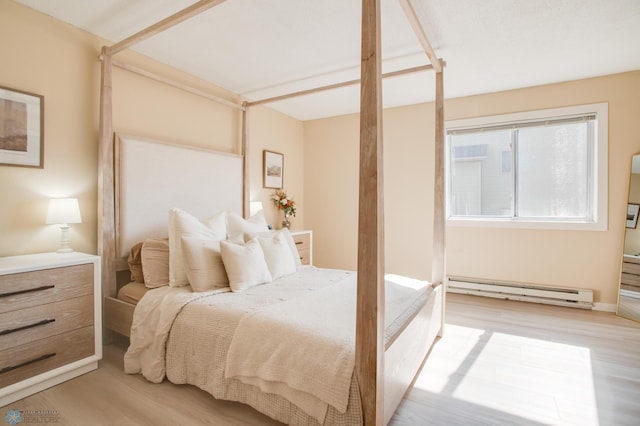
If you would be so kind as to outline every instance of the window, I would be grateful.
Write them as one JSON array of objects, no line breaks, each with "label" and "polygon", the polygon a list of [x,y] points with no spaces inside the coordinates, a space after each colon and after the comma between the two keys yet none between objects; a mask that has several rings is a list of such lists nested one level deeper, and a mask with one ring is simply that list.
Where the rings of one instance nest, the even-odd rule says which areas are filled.
[{"label": "window", "polygon": [[582,106],[447,122],[447,197],[448,219],[451,224],[462,224],[559,229],[607,230],[607,103]]}]

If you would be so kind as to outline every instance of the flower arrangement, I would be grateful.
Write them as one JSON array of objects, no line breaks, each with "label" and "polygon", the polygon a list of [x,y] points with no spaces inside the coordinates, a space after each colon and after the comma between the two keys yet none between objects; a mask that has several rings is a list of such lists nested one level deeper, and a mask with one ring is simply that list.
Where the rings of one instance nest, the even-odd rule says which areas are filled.
[{"label": "flower arrangement", "polygon": [[287,196],[286,192],[282,190],[274,192],[274,193],[271,197],[278,210],[283,212],[285,216],[285,221],[290,215],[295,217],[296,213],[295,201],[291,198]]}]

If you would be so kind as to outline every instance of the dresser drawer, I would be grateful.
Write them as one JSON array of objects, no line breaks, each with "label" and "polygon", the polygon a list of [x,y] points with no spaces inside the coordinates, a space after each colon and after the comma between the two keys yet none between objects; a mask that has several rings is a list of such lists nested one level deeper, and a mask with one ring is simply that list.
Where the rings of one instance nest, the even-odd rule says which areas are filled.
[{"label": "dresser drawer", "polygon": [[94,320],[93,303],[93,294],[39,306],[35,308],[29,308],[0,314],[0,348],[7,349],[83,327],[93,325]]},{"label": "dresser drawer", "polygon": [[298,250],[309,250],[310,248],[310,234],[308,233],[302,233],[300,234],[296,234],[292,235],[294,241]]},{"label": "dresser drawer", "polygon": [[4,275],[0,275],[0,313],[15,311],[57,301],[65,300],[84,295],[93,294],[94,278],[93,264],[83,264],[81,265],[69,266],[35,271]]},{"label": "dresser drawer", "polygon": [[34,342],[0,351],[0,387],[4,387],[64,365],[95,354],[94,326],[89,326]]},{"label": "dresser drawer", "polygon": [[622,270],[625,274],[626,273],[637,275],[640,275],[640,264],[625,261],[623,263]]},{"label": "dresser drawer", "polygon": [[300,257],[301,264],[304,265],[309,265],[311,264],[310,251],[309,249],[302,249],[298,248],[298,252]]},{"label": "dresser drawer", "polygon": [[292,236],[299,254],[302,265],[311,265],[311,236],[310,232],[299,232],[301,233],[293,234]]}]

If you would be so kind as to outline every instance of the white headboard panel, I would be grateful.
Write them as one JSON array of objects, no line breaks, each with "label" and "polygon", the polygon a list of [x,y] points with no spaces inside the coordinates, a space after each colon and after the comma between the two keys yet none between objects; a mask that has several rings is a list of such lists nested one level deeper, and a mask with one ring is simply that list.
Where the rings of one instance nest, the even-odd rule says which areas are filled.
[{"label": "white headboard panel", "polygon": [[148,238],[167,238],[168,211],[175,207],[182,209],[201,219],[209,217],[225,209],[242,215],[243,186],[243,165],[242,156],[214,151],[201,148],[150,140],[128,135],[116,135],[115,171],[116,199],[116,254],[118,258],[126,258],[134,244]]}]

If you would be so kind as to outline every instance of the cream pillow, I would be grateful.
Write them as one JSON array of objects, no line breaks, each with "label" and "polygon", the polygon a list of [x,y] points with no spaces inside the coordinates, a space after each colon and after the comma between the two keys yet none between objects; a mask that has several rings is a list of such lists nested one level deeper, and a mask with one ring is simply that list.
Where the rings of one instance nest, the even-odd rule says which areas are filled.
[{"label": "cream pillow", "polygon": [[264,258],[273,280],[296,272],[297,268],[293,258],[289,244],[283,232],[279,232],[269,236],[257,237],[264,254]]},{"label": "cream pillow", "polygon": [[288,228],[283,228],[283,229],[265,232],[257,233],[244,233],[245,241],[255,238],[259,237],[278,236],[286,241],[288,245],[294,262],[296,267],[301,265],[300,255],[296,247],[293,237],[290,232]]},{"label": "cream pillow", "polygon": [[223,262],[229,279],[229,284],[233,292],[239,292],[258,285],[271,282],[272,278],[265,260],[263,251],[260,244],[257,239],[248,241],[245,245],[240,245],[225,241],[220,243]]},{"label": "cream pillow", "polygon": [[170,269],[169,274],[170,278],[169,282],[171,287],[188,285],[189,283],[184,267],[184,263],[182,251],[182,237],[188,236],[205,238],[216,241],[224,240],[226,236],[226,212],[222,212],[202,221],[199,220],[190,214],[177,208],[170,210],[168,227],[169,241]]},{"label": "cream pillow", "polygon": [[230,285],[222,259],[220,249],[220,242],[213,240],[194,237],[181,237],[182,249],[185,271],[193,291],[198,292],[202,292],[227,287]]},{"label": "cream pillow", "polygon": [[228,240],[237,244],[242,244],[244,241],[244,233],[254,233],[265,232],[269,230],[269,228],[263,211],[261,210],[247,220],[235,213],[229,212],[227,218],[227,238]]},{"label": "cream pillow", "polygon": [[167,239],[157,240],[159,239],[146,239],[143,243],[141,250],[141,260],[145,286],[149,288],[155,288],[169,285],[169,243]]}]

